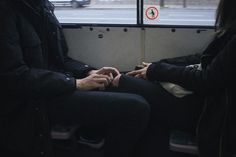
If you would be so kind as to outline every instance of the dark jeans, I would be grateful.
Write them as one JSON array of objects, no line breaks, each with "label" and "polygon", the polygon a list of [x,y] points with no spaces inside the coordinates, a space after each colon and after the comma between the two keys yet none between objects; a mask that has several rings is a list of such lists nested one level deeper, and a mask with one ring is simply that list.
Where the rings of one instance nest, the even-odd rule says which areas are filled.
[{"label": "dark jeans", "polygon": [[150,105],[151,109],[151,121],[160,123],[165,126],[171,128],[181,128],[185,130],[193,130],[195,127],[198,120],[199,114],[202,108],[203,104],[203,98],[194,94],[186,96],[182,98],[178,98],[174,96],[165,90],[159,83],[155,83],[142,79],[126,76],[123,75],[120,80],[119,88],[115,89],[116,92],[120,92],[131,93],[140,95],[146,99]]},{"label": "dark jeans", "polygon": [[48,104],[50,108],[49,113],[52,123],[57,124],[62,124],[85,126],[104,126],[108,128],[108,132],[105,145],[104,150],[105,157],[127,157],[131,155],[135,145],[142,135],[147,126],[149,118],[149,106],[147,102],[140,96],[134,94],[120,93],[107,92],[95,91],[76,91],[71,93],[50,101]]},{"label": "dark jeans", "polygon": [[169,134],[172,130],[176,129],[186,131],[194,134],[200,113],[202,109],[203,103],[203,98],[194,94],[180,98],[178,98],[167,92],[159,83],[155,83],[142,79],[131,77],[126,76],[122,76],[120,80],[119,88],[115,89],[117,93],[118,92],[124,92],[137,94],[143,96],[147,100],[150,105],[151,109],[151,116],[149,129],[146,133],[145,137],[140,144],[140,148],[137,150],[138,152],[137,156],[147,157],[162,156],[169,157],[176,156],[176,153],[169,151]]}]

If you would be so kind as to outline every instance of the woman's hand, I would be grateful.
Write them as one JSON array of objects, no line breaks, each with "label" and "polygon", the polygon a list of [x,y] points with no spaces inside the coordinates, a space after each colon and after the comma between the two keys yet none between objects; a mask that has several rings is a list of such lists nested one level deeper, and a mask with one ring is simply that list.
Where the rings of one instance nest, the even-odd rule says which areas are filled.
[{"label": "woman's hand", "polygon": [[76,88],[79,90],[90,90],[98,88],[101,90],[104,90],[106,86],[107,86],[112,82],[111,77],[110,77],[106,75],[98,74],[92,74],[87,77],[82,79],[76,79]]},{"label": "woman's hand", "polygon": [[146,73],[148,68],[151,64],[152,63],[148,63],[142,62],[142,65],[144,68],[138,70],[134,70],[127,73],[126,74],[126,75],[131,76],[137,77],[140,78],[146,79]]}]

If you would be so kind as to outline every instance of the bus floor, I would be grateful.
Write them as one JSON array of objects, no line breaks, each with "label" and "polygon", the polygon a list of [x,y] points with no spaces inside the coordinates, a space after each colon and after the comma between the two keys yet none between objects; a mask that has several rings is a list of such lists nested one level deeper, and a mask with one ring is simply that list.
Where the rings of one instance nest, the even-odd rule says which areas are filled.
[{"label": "bus floor", "polygon": [[[198,156],[194,155],[184,153],[180,153],[171,151],[168,149],[169,143],[168,139],[169,137],[168,133],[159,129],[157,126],[153,126],[155,127],[152,127],[145,133],[143,138],[139,141],[139,143],[136,148],[135,151],[134,155],[131,157],[196,157]],[[55,146],[55,156],[58,157],[104,157],[103,153],[103,149],[99,149],[99,150],[87,147],[88,146],[81,145],[77,145],[76,148],[61,148],[57,146]],[[167,141],[165,142],[162,141]]]}]

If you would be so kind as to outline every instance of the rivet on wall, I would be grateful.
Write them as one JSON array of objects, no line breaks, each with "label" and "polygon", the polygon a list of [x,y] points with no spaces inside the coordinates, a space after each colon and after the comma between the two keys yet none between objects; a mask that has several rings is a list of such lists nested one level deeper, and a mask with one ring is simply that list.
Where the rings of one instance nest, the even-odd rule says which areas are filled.
[{"label": "rivet on wall", "polygon": [[195,32],[198,34],[200,34],[202,32],[207,31],[203,29],[200,29]]},{"label": "rivet on wall", "polygon": [[173,32],[176,32],[176,30],[177,29],[173,28],[172,27],[171,32],[175,33]]}]

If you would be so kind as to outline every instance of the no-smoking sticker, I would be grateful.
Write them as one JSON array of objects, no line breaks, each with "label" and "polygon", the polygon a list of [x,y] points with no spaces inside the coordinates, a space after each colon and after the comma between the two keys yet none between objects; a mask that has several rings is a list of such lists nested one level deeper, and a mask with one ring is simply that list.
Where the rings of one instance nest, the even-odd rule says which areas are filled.
[{"label": "no-smoking sticker", "polygon": [[159,19],[160,14],[159,10],[160,11],[159,7],[155,5],[147,5],[149,6],[145,6],[145,11],[144,9],[145,15],[145,20],[154,22],[155,21]]},{"label": "no-smoking sticker", "polygon": [[155,7],[150,7],[146,9],[146,17],[151,20],[154,20],[158,17],[159,13],[158,9]]}]

